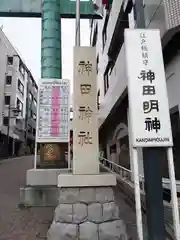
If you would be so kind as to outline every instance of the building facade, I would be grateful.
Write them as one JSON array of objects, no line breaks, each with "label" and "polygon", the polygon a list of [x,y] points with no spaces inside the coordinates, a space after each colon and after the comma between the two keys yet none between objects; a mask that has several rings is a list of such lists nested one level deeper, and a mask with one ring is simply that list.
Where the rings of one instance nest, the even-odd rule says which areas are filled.
[{"label": "building facade", "polygon": [[[124,34],[124,28],[136,28],[136,10],[134,0],[115,0],[111,1],[105,1],[103,8],[103,18],[100,20],[90,20],[91,34],[91,45],[96,47],[97,51],[97,83],[98,85],[97,100],[99,111],[99,134],[100,144],[104,151],[105,157],[129,169],[132,168],[131,152],[129,146],[128,111],[127,80],[125,70]],[[154,29],[159,28],[161,33],[163,53],[167,84],[171,120],[174,144],[174,159],[176,174],[176,179],[180,180],[180,152],[179,148],[180,140],[180,123],[179,119],[180,97],[179,93],[180,85],[180,72],[179,68],[180,64],[180,2],[177,0],[172,1],[168,0],[144,0],[145,23],[147,28]],[[162,165],[164,177],[168,177],[168,171],[166,154],[165,152],[162,161]],[[139,151],[139,158],[140,174],[143,174],[143,169],[142,148]]]},{"label": "building facade", "polygon": [[0,158],[9,155],[13,155],[24,154],[25,147],[29,145],[31,146],[35,140],[36,122],[37,88],[37,84],[33,78],[31,73],[23,61],[2,30],[0,28],[0,53],[1,51],[0,60],[0,89],[1,87],[0,96],[0,127]]}]

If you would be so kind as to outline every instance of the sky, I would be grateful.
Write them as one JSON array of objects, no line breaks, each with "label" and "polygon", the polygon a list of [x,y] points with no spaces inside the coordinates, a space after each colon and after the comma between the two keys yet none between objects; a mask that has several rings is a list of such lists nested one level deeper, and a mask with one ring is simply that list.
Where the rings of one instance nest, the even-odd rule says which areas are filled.
[{"label": "sky", "polygon": [[[40,72],[41,70],[40,62],[41,56],[41,19],[37,18],[5,18],[0,18],[0,26],[3,26],[3,30],[6,35],[15,48],[19,51],[18,52],[33,75],[37,83],[41,76]],[[73,75],[73,48],[75,41],[75,19],[61,19],[62,33],[62,78],[70,79],[72,83]],[[89,20],[81,20],[81,45],[85,46],[89,46],[89,38],[90,34],[89,27]],[[71,85],[71,93],[72,91],[72,84]]]}]

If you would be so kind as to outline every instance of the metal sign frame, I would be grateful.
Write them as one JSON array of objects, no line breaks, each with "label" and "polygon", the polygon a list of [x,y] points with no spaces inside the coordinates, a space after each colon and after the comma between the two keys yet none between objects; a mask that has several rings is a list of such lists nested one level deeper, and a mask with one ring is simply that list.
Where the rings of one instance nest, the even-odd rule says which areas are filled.
[{"label": "metal sign frame", "polygon": [[68,143],[69,141],[69,133],[66,139],[62,139],[58,137],[39,137],[38,135],[39,121],[39,117],[40,106],[39,101],[40,95],[39,97],[40,91],[40,86],[42,85],[46,85],[46,81],[48,86],[50,84],[51,84],[52,81],[52,84],[59,84],[59,80],[66,81],[69,89],[68,104],[68,134],[70,130],[70,81],[66,79],[43,79],[39,81],[41,82],[40,83],[38,89],[38,95],[37,112],[37,116],[36,129],[37,127],[36,136],[36,142],[41,143],[45,143],[49,142],[54,143]]}]

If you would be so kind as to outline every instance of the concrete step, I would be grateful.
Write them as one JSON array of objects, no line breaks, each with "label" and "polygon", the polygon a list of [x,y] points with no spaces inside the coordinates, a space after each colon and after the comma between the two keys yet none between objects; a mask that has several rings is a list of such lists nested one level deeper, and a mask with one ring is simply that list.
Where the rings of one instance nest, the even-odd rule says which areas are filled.
[{"label": "concrete step", "polygon": [[22,188],[20,188],[20,197],[19,208],[40,207],[56,207],[58,204],[59,192],[59,188],[56,186],[26,186]]}]

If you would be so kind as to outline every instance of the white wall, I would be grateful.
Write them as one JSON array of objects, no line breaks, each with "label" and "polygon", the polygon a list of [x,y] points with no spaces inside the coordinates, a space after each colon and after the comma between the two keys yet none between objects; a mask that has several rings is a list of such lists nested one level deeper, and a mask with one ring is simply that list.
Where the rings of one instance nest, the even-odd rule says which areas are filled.
[{"label": "white wall", "polygon": [[118,18],[119,12],[120,11],[123,0],[113,0],[112,8],[111,9],[109,18],[107,28],[107,33],[108,37],[107,39],[106,46],[109,48],[110,43],[115,29],[116,23]]},{"label": "white wall", "polygon": [[[101,107],[100,109],[101,113],[101,117],[102,115],[105,119],[107,117],[111,109],[112,108],[127,86],[127,80],[125,71],[124,52],[124,44],[119,55],[109,80],[110,86],[106,94],[101,101]],[[169,103],[169,107],[171,108],[177,105],[179,105],[179,109],[180,107],[180,52],[169,64],[166,68],[167,87]]]},{"label": "white wall", "polygon": [[103,117],[106,118],[110,112],[112,108],[123,92],[124,91],[127,84],[127,81],[125,71],[125,66],[124,57],[125,59],[124,44],[118,57],[115,65],[111,74],[109,78],[109,88],[106,94],[103,98],[101,102],[101,106],[100,110]]},{"label": "white wall", "polygon": [[[0,30],[0,81],[0,90],[1,88],[0,95],[0,130],[5,134],[7,134],[7,127],[3,125],[3,116],[8,116],[8,106],[4,106],[4,95],[10,95],[11,97],[11,101],[10,103],[11,107],[16,107],[16,101],[17,97],[22,101],[23,105],[24,105],[26,98],[19,93],[17,88],[18,78],[21,80],[24,85],[24,90],[26,87],[25,81],[22,78],[19,71],[19,57],[13,57],[13,65],[9,66],[7,64],[7,56],[9,56],[18,55],[18,54],[14,48],[1,29]],[[10,131],[9,133],[12,138],[13,135],[13,128],[15,124],[15,119],[13,118],[14,119],[10,119]],[[12,82],[10,86],[7,86],[5,83],[6,75],[11,75],[12,77]],[[25,109],[26,111],[25,107],[23,110],[23,114],[25,115]]]},{"label": "white wall", "polygon": [[[7,132],[7,127],[3,126],[3,116],[8,116],[8,110],[5,106],[4,108],[4,95],[12,95],[13,91],[13,87],[11,86],[5,86],[5,78],[8,73],[14,74],[15,72],[14,68],[12,67],[11,66],[8,70],[7,67],[7,56],[15,54],[15,51],[14,51],[5,37],[3,32],[0,29],[0,53],[1,51],[0,58],[0,89],[2,89],[0,92],[0,121],[1,131],[6,134]],[[10,125],[14,125],[14,119],[11,119],[10,121]],[[13,99],[15,98],[11,97],[11,106],[13,102]],[[10,136],[12,136],[12,130],[10,127]],[[12,77],[12,84],[13,86],[13,81],[14,79]]]},{"label": "white wall", "polygon": [[[98,89],[100,89],[100,106],[99,115],[102,120],[100,125],[102,124],[110,112],[116,102],[124,91],[127,86],[127,81],[125,72],[124,55],[124,45],[122,48],[118,57],[114,68],[110,76],[109,81],[109,89],[104,97],[104,82],[103,75],[108,62],[108,58],[107,54],[110,43],[114,30],[117,19],[118,14],[122,1],[120,0],[114,0],[112,6],[107,27],[107,39],[104,50],[103,52],[102,47],[102,31],[104,23],[104,19],[98,21],[98,36],[96,50],[97,48],[97,54],[99,54],[99,71],[97,79],[98,81]],[[161,36],[162,38],[167,30],[167,17],[165,13],[164,2],[160,0],[152,0],[154,1],[145,0],[145,5],[146,3],[145,9],[146,23],[148,28],[159,28],[161,32]],[[170,106],[175,104],[177,96],[174,96],[174,92],[178,89],[173,90],[173,83],[177,81],[174,76],[171,77],[172,85],[167,82],[168,88],[168,92],[170,100]],[[177,69],[178,72],[178,66]],[[177,85],[177,83],[174,84]]]},{"label": "white wall", "polygon": [[169,106],[171,108],[177,105],[179,105],[180,107],[180,52],[168,65],[166,69],[167,88],[168,92]]}]

